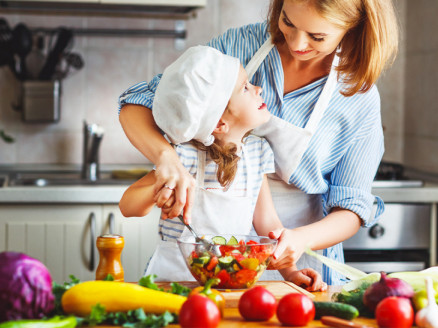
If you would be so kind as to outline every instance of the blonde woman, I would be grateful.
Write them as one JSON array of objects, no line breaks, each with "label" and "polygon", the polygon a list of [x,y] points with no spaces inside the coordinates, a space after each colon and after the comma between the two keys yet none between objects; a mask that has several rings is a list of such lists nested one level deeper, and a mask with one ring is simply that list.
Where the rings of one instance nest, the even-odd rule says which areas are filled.
[{"label": "blonde woman", "polygon": [[[345,278],[303,254],[306,246],[340,262],[344,262],[342,242],[355,234],[361,226],[367,227],[374,223],[383,210],[383,201],[371,194],[371,184],[384,151],[380,111],[380,99],[375,83],[383,70],[394,58],[398,44],[398,30],[392,0],[272,0],[267,21],[230,30],[223,35],[210,41],[209,45],[231,56],[238,57],[248,73],[251,83],[262,86],[264,99],[273,117],[264,125],[254,131],[268,140],[274,152],[276,172],[269,180],[275,207],[284,227],[292,229],[293,243],[290,247],[298,267],[314,267],[328,284],[342,284]],[[159,196],[159,206],[165,203],[171,194],[162,187],[170,184],[175,186],[175,202],[168,215],[175,216],[183,210],[186,218],[191,217],[195,181],[184,168],[175,152],[161,135],[154,122],[152,100],[161,76],[157,76],[150,83],[134,86],[120,97],[120,121],[130,142],[157,166],[155,191]],[[372,205],[377,200],[378,212],[372,218]],[[267,279],[282,278],[278,275]]]}]

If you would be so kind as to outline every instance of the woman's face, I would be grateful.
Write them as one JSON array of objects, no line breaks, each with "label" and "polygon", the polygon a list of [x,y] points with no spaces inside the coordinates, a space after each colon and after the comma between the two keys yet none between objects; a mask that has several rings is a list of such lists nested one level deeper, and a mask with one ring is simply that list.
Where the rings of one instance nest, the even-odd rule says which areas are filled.
[{"label": "woman's face", "polygon": [[270,114],[265,103],[263,98],[261,96],[262,88],[249,83],[247,73],[241,64],[235,88],[234,89],[225,112],[224,115],[232,120],[234,129],[239,129],[244,133],[255,128],[268,121],[270,117]]},{"label": "woman's face", "polygon": [[302,2],[299,3],[292,0],[285,0],[279,20],[279,28],[285,38],[287,47],[292,57],[301,61],[305,61],[313,59],[322,58],[332,53],[337,47],[347,31],[346,29],[342,29],[334,25],[319,15],[310,3]]}]

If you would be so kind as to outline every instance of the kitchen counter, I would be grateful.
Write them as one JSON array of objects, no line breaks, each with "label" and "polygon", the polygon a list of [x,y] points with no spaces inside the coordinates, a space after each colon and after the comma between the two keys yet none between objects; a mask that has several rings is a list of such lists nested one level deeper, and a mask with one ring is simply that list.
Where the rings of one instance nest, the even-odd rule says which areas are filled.
[{"label": "kitchen counter", "polygon": [[[243,327],[278,327],[282,326],[275,315],[269,321],[259,322],[255,322],[245,321],[241,316],[237,308],[235,306],[230,308],[226,308],[224,313],[224,317],[221,321],[218,327],[220,328]],[[330,301],[333,293],[340,291],[341,287],[339,286],[329,286],[327,292],[317,292],[311,293],[315,296],[313,300],[318,301]],[[367,327],[378,327],[375,319],[371,319],[362,317],[359,317],[353,320],[353,322],[361,324]],[[323,328],[328,326],[322,324],[320,320],[315,320],[311,322],[305,327],[312,328]],[[169,327],[179,327],[179,325],[169,325]]]},{"label": "kitchen counter", "polygon": [[[47,186],[43,187],[33,186],[17,186],[0,188],[0,203],[74,203],[83,204],[90,203],[111,204],[118,203],[129,184],[125,185],[109,185],[89,186],[85,185],[69,186]],[[373,194],[382,198],[387,203],[438,203],[438,184],[427,184],[423,187],[415,188],[373,188]]]},{"label": "kitchen counter", "polygon": [[[224,317],[221,321],[218,327],[221,328],[244,327],[281,327],[282,325],[275,316],[268,321],[256,322],[249,321],[245,321],[240,314],[236,305],[231,307],[226,307],[224,313]],[[313,300],[318,301],[330,301],[333,293],[341,291],[341,286],[329,286],[327,292],[315,292],[311,294],[314,296]],[[356,323],[361,324],[367,327],[373,328],[378,327],[375,319],[371,319],[362,317],[359,317],[353,320]],[[315,320],[311,322],[305,327],[312,328],[323,328],[328,326],[322,324],[320,320]],[[167,326],[170,328],[177,327],[181,327],[175,324]],[[226,298],[228,293],[223,293]],[[263,280],[259,282],[263,285]],[[109,328],[112,326],[104,326]]]},{"label": "kitchen counter", "polygon": [[[130,183],[125,184],[103,185],[46,186],[42,187],[36,186],[9,186],[0,188],[0,203],[43,203],[93,204],[97,203],[102,204],[117,204]],[[372,191],[374,195],[381,197],[387,203],[438,203],[438,183],[430,182],[426,182],[423,187],[406,187],[402,188],[382,187],[374,187]],[[18,171],[23,172],[30,171],[34,172],[43,171],[65,171],[76,172],[80,171],[80,167],[76,165],[16,165],[12,166],[4,165],[0,165],[0,176],[6,176],[9,172]],[[108,173],[114,170],[128,170],[141,168],[146,169],[152,169],[152,164],[145,164],[144,166],[138,165],[102,165],[101,170]]]}]

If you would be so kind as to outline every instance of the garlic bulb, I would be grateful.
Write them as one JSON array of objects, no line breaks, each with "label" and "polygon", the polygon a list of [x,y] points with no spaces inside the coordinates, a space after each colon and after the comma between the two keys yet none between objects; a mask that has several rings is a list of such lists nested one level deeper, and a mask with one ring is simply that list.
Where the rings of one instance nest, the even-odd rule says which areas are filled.
[{"label": "garlic bulb", "polygon": [[433,283],[430,277],[426,277],[426,286],[428,301],[428,305],[424,308],[417,312],[415,319],[416,325],[421,328],[438,328],[438,306],[435,301]]}]

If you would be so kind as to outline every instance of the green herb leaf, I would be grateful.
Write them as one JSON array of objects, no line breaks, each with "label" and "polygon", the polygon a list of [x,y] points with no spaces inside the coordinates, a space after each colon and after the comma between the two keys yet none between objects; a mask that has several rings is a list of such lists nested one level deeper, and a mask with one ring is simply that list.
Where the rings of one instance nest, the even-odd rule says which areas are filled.
[{"label": "green herb leaf", "polygon": [[191,291],[191,289],[176,282],[172,282],[171,284],[171,288],[170,292],[174,294],[182,295],[183,296],[188,296],[188,295]]},{"label": "green herb leaf", "polygon": [[109,274],[102,280],[107,281],[114,281],[114,277],[110,274]]},{"label": "green herb leaf", "polygon": [[75,285],[81,282],[80,281],[80,280],[73,275],[68,276],[70,277],[71,282],[64,282],[63,285],[59,284],[55,282],[52,283],[52,291],[55,297],[55,308],[52,314],[53,315],[63,315],[64,313],[62,309],[61,302],[62,295],[70,288]]},{"label": "green herb leaf", "polygon": [[154,281],[157,276],[158,275],[152,274],[141,278],[138,283],[141,286],[155,290],[164,291],[164,289],[157,286]]},{"label": "green herb leaf", "polygon": [[99,303],[93,306],[90,314],[88,317],[87,324],[90,326],[95,326],[102,323],[106,320],[105,309],[105,307],[101,305]]},{"label": "green herb leaf", "polygon": [[3,131],[5,130],[0,130],[0,139],[1,139],[7,143],[13,143],[15,141],[14,138],[9,135],[8,135]]},{"label": "green herb leaf", "polygon": [[141,278],[138,283],[141,286],[155,290],[168,292],[174,294],[185,296],[187,296],[191,291],[191,289],[176,282],[172,282],[171,285],[171,289],[169,290],[164,290],[163,288],[159,288],[157,284],[155,283],[155,279],[158,275],[152,274]]},{"label": "green herb leaf", "polygon": [[127,327],[141,328],[152,327],[164,327],[171,323],[177,323],[177,316],[169,312],[166,312],[161,315],[149,314],[150,315],[145,314],[144,310],[140,308],[136,310],[125,312],[105,313],[104,307],[98,304],[92,308],[90,315],[80,320],[81,325],[94,326],[100,324],[106,324]]}]

